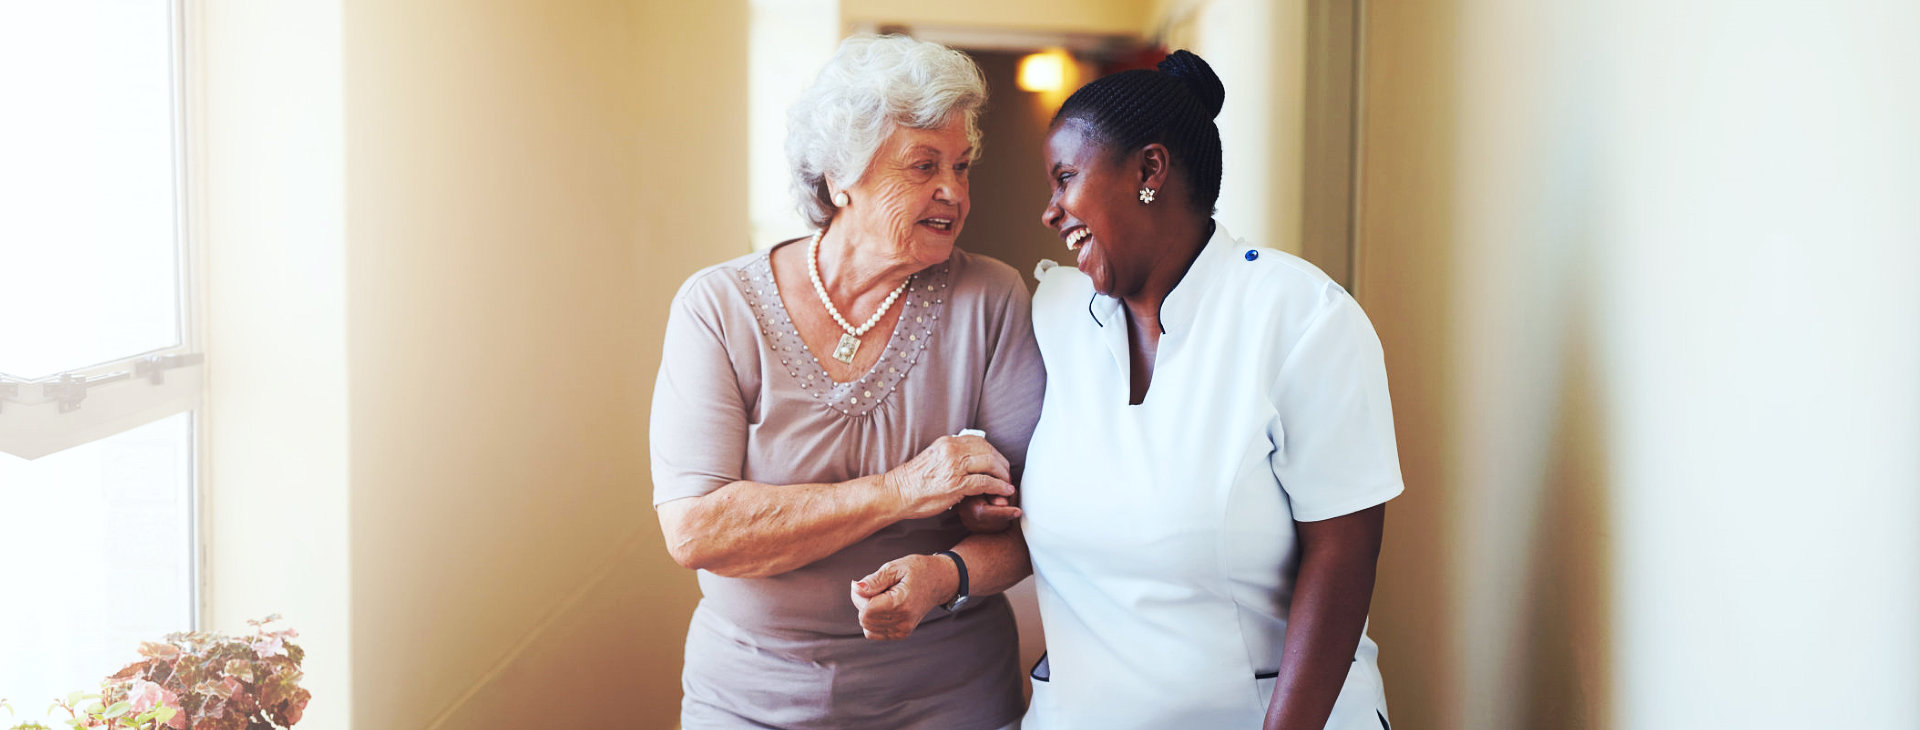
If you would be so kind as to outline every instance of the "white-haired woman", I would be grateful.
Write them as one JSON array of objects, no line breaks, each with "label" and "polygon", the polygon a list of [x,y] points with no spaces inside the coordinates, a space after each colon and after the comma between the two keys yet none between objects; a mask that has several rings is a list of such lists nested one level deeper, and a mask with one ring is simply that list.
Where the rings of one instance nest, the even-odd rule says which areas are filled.
[{"label": "white-haired woman", "polygon": [[847,39],[790,112],[788,150],[798,206],[818,231],[700,271],[687,281],[673,300],[653,405],[651,434],[654,501],[670,553],[679,564],[697,570],[703,595],[687,638],[682,720],[685,727],[998,729],[1016,723],[1021,711],[1014,619],[1000,593],[1028,571],[1024,542],[1009,526],[1019,513],[1009,502],[1039,410],[1045,376],[1031,329],[1028,290],[1011,267],[954,247],[969,210],[968,169],[980,150],[976,117],[986,97],[979,71],[963,53],[901,37]]}]

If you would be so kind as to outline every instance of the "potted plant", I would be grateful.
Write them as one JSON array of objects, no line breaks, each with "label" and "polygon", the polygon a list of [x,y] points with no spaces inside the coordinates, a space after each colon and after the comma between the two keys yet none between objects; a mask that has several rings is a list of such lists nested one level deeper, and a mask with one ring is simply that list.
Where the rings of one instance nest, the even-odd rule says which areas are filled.
[{"label": "potted plant", "polygon": [[[299,686],[304,650],[289,641],[298,635],[293,629],[272,626],[281,617],[274,615],[262,620],[249,620],[253,634],[236,637],[207,632],[170,633],[162,643],[144,642],[139,651],[141,658],[105,679],[99,694],[77,692],[54,702],[47,712],[63,711],[67,716],[58,720],[74,730],[267,730],[293,727],[301,718],[311,694]],[[47,724],[28,722],[14,725],[11,730],[52,730]],[[0,707],[11,708],[1,699]]]}]

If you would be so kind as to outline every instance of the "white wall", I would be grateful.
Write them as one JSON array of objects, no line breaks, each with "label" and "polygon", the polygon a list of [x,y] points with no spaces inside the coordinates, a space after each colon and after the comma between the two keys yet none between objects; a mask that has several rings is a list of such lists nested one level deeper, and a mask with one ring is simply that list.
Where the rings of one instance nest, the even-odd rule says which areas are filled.
[{"label": "white wall", "polygon": [[798,214],[789,191],[790,171],[785,152],[787,110],[837,48],[841,38],[838,1],[834,0],[754,0],[749,3],[749,174],[752,247],[762,250],[779,241],[810,234],[813,226]]},{"label": "white wall", "polygon": [[1617,486],[1611,505],[1617,525],[1618,717],[1629,727],[1911,728],[1920,712],[1920,414],[1920,82],[1920,52],[1912,43],[1920,6],[1893,2],[1703,3],[1681,16],[1664,3],[1630,1],[1597,12],[1604,48],[1608,131],[1595,224],[1609,249],[1596,270],[1601,368],[1617,414],[1608,431]]},{"label": "white wall", "polygon": [[346,728],[353,711],[347,480],[349,467],[346,348],[345,183],[339,3],[206,0],[189,6],[195,93],[190,96],[197,204],[189,217],[204,248],[209,362],[203,457],[204,624],[212,630],[245,634],[247,620],[281,612],[308,653],[303,684],[315,695],[301,728]]}]

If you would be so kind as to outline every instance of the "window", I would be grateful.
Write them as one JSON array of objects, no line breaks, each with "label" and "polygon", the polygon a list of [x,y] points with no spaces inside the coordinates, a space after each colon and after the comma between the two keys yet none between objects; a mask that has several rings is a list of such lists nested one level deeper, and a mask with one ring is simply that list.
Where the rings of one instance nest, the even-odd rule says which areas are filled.
[{"label": "window", "polygon": [[138,642],[195,626],[197,619],[195,516],[196,411],[202,380],[185,222],[182,3],[178,0],[0,0],[0,211],[0,597],[0,694],[31,718],[54,697],[89,688],[133,658]]}]

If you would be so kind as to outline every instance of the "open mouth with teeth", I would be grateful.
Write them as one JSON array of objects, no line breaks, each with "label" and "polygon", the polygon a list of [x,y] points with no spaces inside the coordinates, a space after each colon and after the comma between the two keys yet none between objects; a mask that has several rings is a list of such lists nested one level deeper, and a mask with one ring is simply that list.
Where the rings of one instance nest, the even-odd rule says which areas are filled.
[{"label": "open mouth with teeth", "polygon": [[1066,236],[1065,243],[1068,249],[1076,252],[1083,246],[1086,239],[1091,235],[1089,229],[1081,227],[1073,230]]},{"label": "open mouth with teeth", "polygon": [[942,233],[949,233],[953,230],[955,222],[954,218],[938,217],[923,218],[917,222],[920,225]]}]

